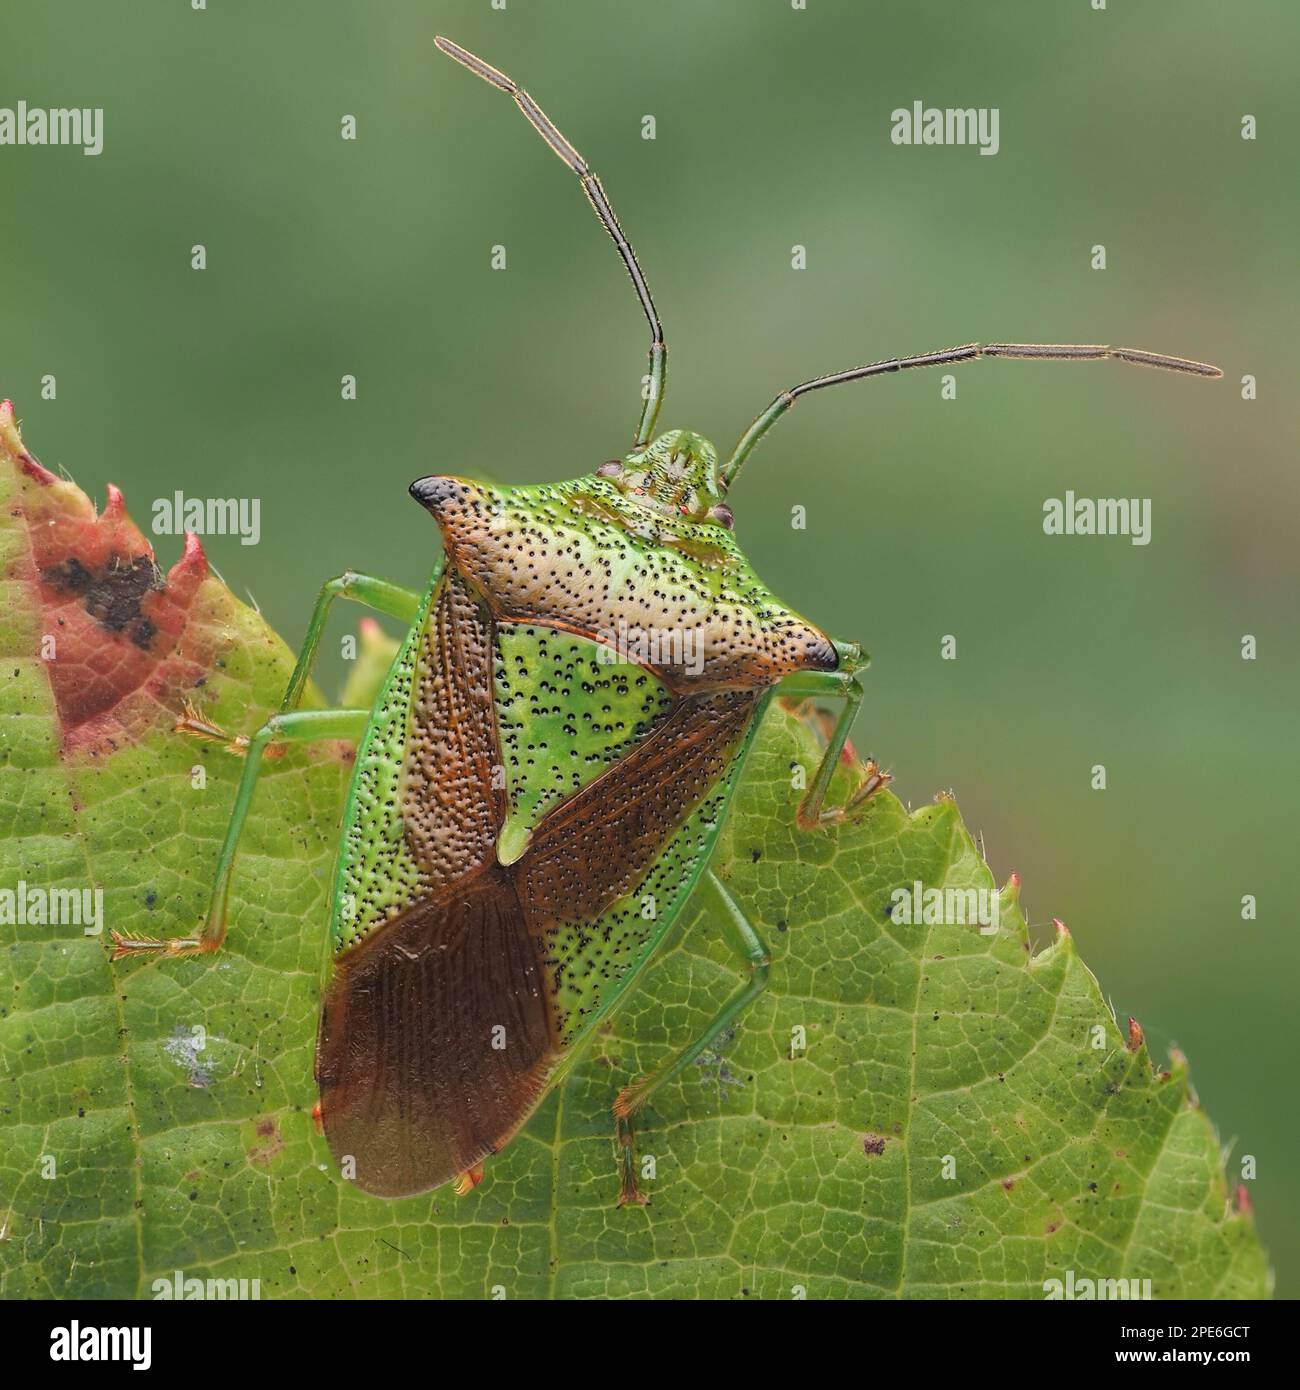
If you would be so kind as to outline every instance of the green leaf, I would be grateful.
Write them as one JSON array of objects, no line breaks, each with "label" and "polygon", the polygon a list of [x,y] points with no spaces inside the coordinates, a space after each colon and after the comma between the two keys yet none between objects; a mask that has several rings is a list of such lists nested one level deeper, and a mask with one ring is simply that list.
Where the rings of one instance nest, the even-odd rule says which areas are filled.
[{"label": "green leaf", "polygon": [[[610,1103],[622,1084],[685,1045],[742,978],[714,923],[693,909],[618,1018],[467,1198],[444,1190],[394,1203],[368,1197],[339,1178],[312,1120],[314,1034],[326,946],[326,889],[349,762],[347,749],[295,750],[267,766],[236,870],[228,942],[216,957],[109,963],[108,933],[173,936],[196,926],[241,765],[236,755],[172,731],[188,700],[212,723],[247,734],[277,705],[293,663],[287,647],[209,573],[195,542],[164,580],[115,491],[99,517],[78,489],[49,475],[24,449],[7,402],[0,410],[0,730],[0,953],[0,1291],[6,1296],[155,1296],[155,1280],[258,1279],[262,1297],[827,1297],[1041,1297],[1049,1280],[1147,1279],[1154,1296],[1239,1297],[1266,1294],[1270,1279],[1244,1192],[1229,1196],[1217,1139],[1191,1093],[1183,1058],[1154,1069],[1138,1028],[1120,1029],[1064,928],[1049,949],[1033,954],[1013,881],[1001,894],[998,932],[893,920],[892,891],[911,886],[992,889],[991,877],[950,799],[909,814],[889,791],[877,794],[859,825],[810,834],[794,827],[793,765],[812,769],[820,748],[815,720],[775,708],[759,738],[714,864],[773,949],[771,984],[723,1048],[657,1094],[638,1131],[650,1206],[620,1208]],[[14,919],[20,886],[103,891],[104,931]],[[384,649],[369,627],[350,694],[377,680]]]}]

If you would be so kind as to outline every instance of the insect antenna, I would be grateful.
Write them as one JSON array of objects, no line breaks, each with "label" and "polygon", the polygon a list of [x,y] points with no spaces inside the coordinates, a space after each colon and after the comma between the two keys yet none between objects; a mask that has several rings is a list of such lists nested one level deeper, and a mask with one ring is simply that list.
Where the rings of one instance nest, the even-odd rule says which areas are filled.
[{"label": "insect antenna", "polygon": [[750,453],[775,422],[803,395],[822,388],[914,368],[954,364],[985,357],[1053,361],[1078,361],[1111,360],[1209,378],[1220,378],[1223,372],[1217,366],[1139,349],[1101,345],[1003,343],[999,344],[970,344],[916,356],[888,359],[813,378],[778,394],[744,433],[719,475],[724,490],[730,487]]},{"label": "insect antenna", "polygon": [[651,331],[649,382],[633,447],[640,447],[649,442],[661,404],[666,383],[667,351],[662,328],[649,288],[631,245],[623,231],[600,181],[583,158],[531,97],[510,78],[465,49],[443,37],[437,36],[434,43],[444,53],[493,86],[509,94],[521,111],[550,147],[579,177],[584,192],[616,248],[630,277]]}]

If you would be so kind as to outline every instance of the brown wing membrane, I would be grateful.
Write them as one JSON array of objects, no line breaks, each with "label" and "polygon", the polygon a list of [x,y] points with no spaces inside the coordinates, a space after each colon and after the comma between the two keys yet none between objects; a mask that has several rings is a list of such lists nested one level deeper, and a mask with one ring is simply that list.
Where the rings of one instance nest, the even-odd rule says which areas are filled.
[{"label": "brown wing membrane", "polygon": [[544,1088],[553,1048],[541,968],[513,885],[504,870],[491,865],[444,894],[415,906],[338,961],[322,1012],[317,1061],[323,1125],[333,1152],[342,1165],[354,1158],[354,1181],[366,1192],[391,1197],[417,1193],[452,1179],[495,1150],[512,1134]]}]

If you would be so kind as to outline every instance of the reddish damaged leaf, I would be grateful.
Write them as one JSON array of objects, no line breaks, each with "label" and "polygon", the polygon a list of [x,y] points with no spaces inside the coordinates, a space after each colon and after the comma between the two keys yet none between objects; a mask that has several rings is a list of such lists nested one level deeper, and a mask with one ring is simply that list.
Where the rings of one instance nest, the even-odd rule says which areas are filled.
[{"label": "reddish damaged leaf", "polygon": [[209,573],[199,538],[187,533],[183,556],[165,576],[157,565],[152,548],[126,514],[121,491],[109,484],[107,505],[101,514],[79,488],[49,472],[22,446],[10,401],[0,403],[0,448],[7,463],[17,466],[17,486],[9,500],[11,522],[21,522],[27,541],[27,554],[16,553],[5,578],[30,590],[19,601],[36,617],[65,747],[113,747],[118,740],[136,738],[162,715],[165,721],[211,666],[215,655],[209,628],[188,625],[192,604]]}]

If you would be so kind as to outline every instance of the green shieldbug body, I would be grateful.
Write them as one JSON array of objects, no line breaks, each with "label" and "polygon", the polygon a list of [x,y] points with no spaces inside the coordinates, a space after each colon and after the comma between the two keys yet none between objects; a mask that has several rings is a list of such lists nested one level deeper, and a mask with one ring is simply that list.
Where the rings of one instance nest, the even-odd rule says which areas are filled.
[{"label": "green shieldbug body", "polygon": [[[457,1178],[462,1189],[478,1182],[484,1158],[505,1145],[637,978],[694,892],[713,895],[750,978],[669,1066],[626,1087],[613,1104],[623,1153],[621,1201],[637,1200],[631,1120],[655,1089],[713,1045],[765,986],[770,959],[758,932],[707,865],[750,745],[773,694],[842,701],[821,762],[799,806],[798,823],[811,833],[857,814],[888,777],[870,764],[845,804],[827,809],[826,792],[862,696],[860,646],[832,639],[783,604],[757,577],[734,538],[726,496],[754,445],[802,393],[913,367],[996,357],[1060,360],[1115,359],[1214,378],[1216,367],[1132,349],[1069,345],[977,344],[823,375],[779,394],[746,432],[725,464],[705,438],[677,429],[650,440],[663,395],[667,355],[657,313],[641,270],[600,183],[534,101],[503,74],[441,37],[438,48],[510,96],[554,151],[573,169],[629,272],[651,330],[650,368],[632,450],[573,482],[507,487],[435,474],[409,489],[440,525],[445,553],[422,594],[351,571],[324,585],[280,712],[241,745],[246,758],[203,932],[167,942],[117,939],[117,951],[211,952],[224,938],[228,887],[242,827],[266,749],[287,742],[346,737],[358,743],[332,898],[333,962],[324,990],[317,1057],[321,1120],[332,1151],[364,1191],[405,1196]],[[333,598],[355,599],[404,622],[408,631],[372,709],[299,710]]]}]

